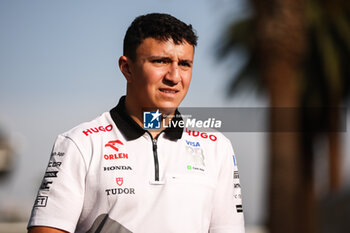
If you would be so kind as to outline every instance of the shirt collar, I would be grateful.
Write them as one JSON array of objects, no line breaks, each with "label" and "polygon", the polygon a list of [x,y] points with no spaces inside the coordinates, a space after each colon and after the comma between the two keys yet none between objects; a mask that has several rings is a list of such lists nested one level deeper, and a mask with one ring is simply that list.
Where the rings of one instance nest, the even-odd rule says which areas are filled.
[{"label": "shirt collar", "polygon": [[[119,101],[118,105],[109,111],[114,122],[123,135],[127,140],[133,140],[138,138],[148,131],[138,125],[130,116],[127,112],[125,105],[125,96],[122,96]],[[183,120],[179,111],[176,109],[174,118],[173,116],[171,127],[167,127],[164,131],[165,137],[171,140],[176,140],[182,137],[183,128],[179,126],[179,121]]]}]

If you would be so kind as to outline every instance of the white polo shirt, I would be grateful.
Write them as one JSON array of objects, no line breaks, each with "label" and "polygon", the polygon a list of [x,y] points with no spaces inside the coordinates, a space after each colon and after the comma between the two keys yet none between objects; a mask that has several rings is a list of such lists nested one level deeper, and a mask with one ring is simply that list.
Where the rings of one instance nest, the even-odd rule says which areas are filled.
[{"label": "white polo shirt", "polygon": [[[135,233],[245,233],[239,177],[235,158],[230,141],[220,133],[202,132],[177,127],[165,129],[156,140],[127,114],[124,103],[126,98],[122,97],[118,105],[109,112],[104,113],[92,121],[82,124],[63,134],[59,135],[53,148],[47,169],[36,199],[28,226],[46,226],[60,229],[70,232]],[[172,121],[180,121],[181,117],[175,117]]]}]

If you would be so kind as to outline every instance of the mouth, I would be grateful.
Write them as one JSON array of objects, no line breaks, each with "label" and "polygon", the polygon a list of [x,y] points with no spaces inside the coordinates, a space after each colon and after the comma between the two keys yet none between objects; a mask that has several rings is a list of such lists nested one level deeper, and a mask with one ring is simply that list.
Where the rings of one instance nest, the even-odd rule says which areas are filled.
[{"label": "mouth", "polygon": [[166,88],[160,88],[159,90],[163,93],[173,95],[179,92],[180,91],[176,89]]}]

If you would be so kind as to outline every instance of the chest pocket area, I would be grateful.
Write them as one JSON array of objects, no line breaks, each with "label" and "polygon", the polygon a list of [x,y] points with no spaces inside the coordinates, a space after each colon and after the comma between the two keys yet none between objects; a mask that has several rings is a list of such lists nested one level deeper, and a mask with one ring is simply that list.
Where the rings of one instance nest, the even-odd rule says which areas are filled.
[{"label": "chest pocket area", "polygon": [[171,192],[176,193],[176,197],[182,200],[190,201],[191,203],[198,202],[198,204],[204,204],[202,203],[208,204],[211,199],[215,189],[215,182],[207,177],[206,175],[186,174],[168,174],[167,179],[167,185]]}]

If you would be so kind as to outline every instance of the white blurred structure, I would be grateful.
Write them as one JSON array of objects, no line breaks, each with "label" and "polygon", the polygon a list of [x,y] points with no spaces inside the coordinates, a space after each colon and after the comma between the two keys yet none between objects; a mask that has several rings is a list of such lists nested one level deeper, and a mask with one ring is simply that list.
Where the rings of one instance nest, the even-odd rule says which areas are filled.
[{"label": "white blurred structure", "polygon": [[13,155],[11,147],[7,139],[4,134],[0,131],[0,178],[4,175],[8,174],[11,170],[13,158]]}]

